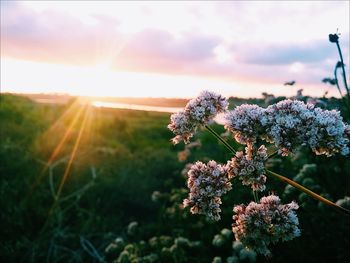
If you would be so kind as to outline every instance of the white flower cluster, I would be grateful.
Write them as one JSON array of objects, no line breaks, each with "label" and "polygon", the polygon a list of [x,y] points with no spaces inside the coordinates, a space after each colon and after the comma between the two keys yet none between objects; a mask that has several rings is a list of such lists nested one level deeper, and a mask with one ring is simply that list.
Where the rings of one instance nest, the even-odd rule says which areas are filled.
[{"label": "white flower cluster", "polygon": [[350,125],[344,123],[341,116],[339,111],[333,110],[323,110],[319,108],[315,108],[315,121],[313,129],[317,131],[311,136],[310,135],[308,143],[309,145],[317,155],[326,154],[324,155],[331,156],[334,154],[339,152],[343,155],[348,155],[350,152]]},{"label": "white flower cluster", "polygon": [[301,101],[283,100],[264,109],[255,105],[249,105],[245,104],[237,107],[232,111],[226,114],[225,119],[225,128],[230,131],[233,132],[237,141],[244,144],[253,143],[259,138],[275,144],[279,151],[283,155],[287,155],[301,145],[310,147],[315,153],[319,155],[323,154],[329,156],[339,152],[343,155],[348,155],[350,151],[349,145],[350,129],[349,125],[344,123],[338,111],[334,110],[324,110],[320,108],[314,108],[314,105],[305,103]]},{"label": "white flower cluster", "polygon": [[280,197],[273,195],[271,195],[260,199],[260,203],[251,202],[248,206],[242,205],[235,206],[233,210],[236,214],[232,217],[234,221],[232,229],[236,239],[240,241],[249,248],[254,250],[258,253],[266,255],[272,254],[268,247],[271,243],[273,244],[279,241],[286,241],[291,240],[296,237],[300,236],[299,222],[296,214],[294,210],[298,210],[298,205],[294,202],[285,205],[281,204]]},{"label": "white flower cluster", "polygon": [[225,98],[219,95],[212,92],[204,91],[203,90],[197,98],[190,100],[183,111],[177,113],[171,114],[171,122],[168,127],[176,136],[172,140],[173,144],[178,144],[182,139],[185,143],[189,143],[190,138],[192,137],[198,127],[198,126],[207,124],[210,121],[219,113],[225,112],[228,107],[228,102]]},{"label": "white flower cluster", "polygon": [[306,104],[300,101],[285,100],[270,106],[266,110],[268,120],[267,131],[269,136],[284,155],[286,155],[298,146],[302,145],[310,147],[317,155],[323,154],[330,156],[338,152],[344,155],[349,154],[349,140],[346,135],[346,129],[347,125],[343,122],[339,112],[335,110],[324,110],[320,108],[316,108],[311,104]]},{"label": "white flower cluster", "polygon": [[204,214],[213,220],[220,220],[220,212],[221,196],[232,189],[225,166],[218,164],[214,161],[210,161],[206,164],[198,161],[192,166],[188,172],[188,176],[187,185],[190,190],[189,197],[183,201],[184,207],[191,206],[191,213],[196,214]]},{"label": "white flower cluster", "polygon": [[234,177],[238,176],[243,185],[250,185],[253,190],[265,191],[265,184],[266,180],[265,171],[265,162],[268,158],[266,146],[262,145],[258,149],[254,148],[250,143],[246,148],[246,155],[242,152],[237,152],[235,156],[227,163],[227,169],[229,177]]},{"label": "white flower cluster", "polygon": [[262,120],[264,116],[264,109],[256,105],[243,104],[237,107],[233,110],[226,113],[224,118],[225,120],[225,129],[233,133],[235,138],[238,143],[245,144],[254,143],[259,136],[263,135],[265,130],[262,124]]}]

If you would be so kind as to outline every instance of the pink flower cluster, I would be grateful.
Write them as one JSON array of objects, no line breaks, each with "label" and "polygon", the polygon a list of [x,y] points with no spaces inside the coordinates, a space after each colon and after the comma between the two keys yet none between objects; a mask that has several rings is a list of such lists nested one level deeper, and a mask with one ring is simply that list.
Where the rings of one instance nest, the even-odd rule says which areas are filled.
[{"label": "pink flower cluster", "polygon": [[216,163],[215,161],[210,161],[206,164],[199,161],[192,165],[188,173],[187,185],[190,190],[189,197],[183,201],[184,207],[191,206],[191,213],[196,214],[204,214],[213,220],[220,220],[220,212],[221,196],[230,190],[232,187],[228,177],[226,167]]},{"label": "pink flower cluster", "polygon": [[219,95],[212,92],[204,91],[203,90],[197,98],[190,100],[183,111],[175,113],[170,116],[171,121],[168,127],[176,136],[172,140],[173,144],[178,144],[182,139],[185,143],[189,143],[190,138],[193,136],[199,126],[207,124],[210,121],[219,113],[225,112],[228,107],[228,102],[225,98]]},{"label": "pink flower cluster", "polygon": [[234,207],[233,211],[235,212],[233,219],[234,221],[232,229],[236,239],[240,241],[249,248],[254,250],[258,253],[270,256],[271,252],[268,247],[271,244],[277,243],[279,241],[286,241],[291,240],[296,237],[300,236],[299,222],[295,212],[298,208],[298,205],[294,202],[285,205],[281,204],[280,197],[273,195],[271,195],[260,199],[260,203],[251,202],[246,206],[242,204]]},{"label": "pink flower cluster", "polygon": [[246,156],[243,152],[237,152],[235,156],[227,163],[227,167],[228,173],[230,178],[238,176],[243,185],[250,185],[253,190],[265,191],[265,184],[266,180],[265,171],[265,162],[268,158],[266,146],[262,145],[257,149],[250,144],[249,145],[245,148],[246,152]]},{"label": "pink flower cluster", "polygon": [[295,100],[283,100],[264,109],[255,105],[249,105],[245,104],[237,107],[232,111],[228,112],[225,117],[225,128],[233,133],[237,142],[244,144],[255,143],[257,139],[262,139],[275,144],[279,151],[283,155],[287,155],[300,146],[308,146],[318,155],[322,154],[331,156],[339,152],[343,155],[348,155],[350,151],[349,140],[350,128],[348,124],[344,123],[338,111],[334,110],[324,110],[320,108],[315,108],[314,105]]}]

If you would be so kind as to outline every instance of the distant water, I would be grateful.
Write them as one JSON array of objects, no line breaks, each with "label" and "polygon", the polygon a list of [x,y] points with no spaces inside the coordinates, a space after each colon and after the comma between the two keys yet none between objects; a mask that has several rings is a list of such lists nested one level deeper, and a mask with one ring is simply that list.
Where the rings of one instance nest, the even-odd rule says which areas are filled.
[{"label": "distant water", "polygon": [[93,100],[92,105],[96,107],[110,108],[125,109],[135,110],[146,111],[151,111],[168,113],[172,113],[180,111],[184,108],[182,107],[172,107],[152,106],[147,105],[131,104],[124,103],[106,102],[98,101],[94,101]]},{"label": "distant water", "polygon": [[[173,113],[178,112],[184,109],[184,107],[170,107],[152,106],[135,104],[119,103],[111,102],[93,101],[91,104],[96,107],[110,108],[121,109],[137,110],[144,111],[162,112],[167,113]],[[218,114],[215,119],[214,119],[216,123],[221,124],[223,124],[224,120],[224,119],[222,114]]]}]

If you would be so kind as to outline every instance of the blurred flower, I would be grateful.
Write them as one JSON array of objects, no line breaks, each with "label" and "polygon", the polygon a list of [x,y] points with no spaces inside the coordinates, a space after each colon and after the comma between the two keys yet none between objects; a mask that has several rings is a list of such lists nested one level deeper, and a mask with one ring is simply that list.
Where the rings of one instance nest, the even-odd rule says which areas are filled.
[{"label": "blurred flower", "polygon": [[215,247],[220,247],[224,245],[225,244],[225,240],[223,236],[219,234],[215,235],[212,241],[212,245],[217,246]]},{"label": "blurred flower", "polygon": [[138,227],[138,222],[134,222],[136,221],[129,223],[129,224],[127,228],[127,233],[130,235],[135,235]]},{"label": "blurred flower", "polygon": [[350,198],[349,196],[345,196],[343,199],[339,199],[336,203],[338,205],[345,208],[350,209]]},{"label": "blurred flower", "polygon": [[239,258],[241,261],[248,262],[255,262],[256,260],[257,255],[255,251],[250,249],[244,248],[241,250],[240,250],[239,254]]},{"label": "blurred flower", "polygon": [[226,228],[225,228],[221,230],[220,234],[226,238],[227,239],[229,239],[231,237],[232,233],[232,231]]},{"label": "blurred flower", "polygon": [[204,214],[213,220],[219,220],[221,211],[220,207],[221,201],[221,196],[230,190],[231,190],[231,184],[228,177],[226,166],[218,164],[214,161],[210,161],[206,164],[199,161],[192,165],[188,173],[187,185],[190,190],[189,197],[183,201],[184,207],[191,206],[191,213],[196,214]]},{"label": "blurred flower", "polygon": [[182,162],[186,161],[189,155],[190,155],[190,151],[187,149],[184,150],[179,152],[178,153],[178,159],[181,163]]},{"label": "blurred flower", "polygon": [[157,254],[153,253],[152,253],[148,255],[143,257],[142,259],[144,260],[142,262],[152,263],[160,261],[159,260],[159,256]]},{"label": "blurred flower", "polygon": [[231,256],[227,258],[226,262],[229,263],[239,263],[239,258],[235,256]]},{"label": "blurred flower", "polygon": [[199,139],[195,141],[187,144],[185,145],[185,149],[182,151],[178,152],[178,159],[181,163],[182,162],[186,161],[191,153],[190,150],[191,149],[199,147],[201,147],[201,143]]},{"label": "blurred flower", "polygon": [[174,244],[178,246],[179,247],[188,247],[190,243],[190,242],[187,238],[181,237],[177,237],[174,242]]},{"label": "blurred flower", "polygon": [[129,261],[129,256],[130,256],[129,252],[124,250],[124,251],[121,252],[117,260],[117,263],[128,263]]},{"label": "blurred flower", "polygon": [[154,191],[152,194],[151,198],[153,202],[157,202],[162,196],[162,194],[158,191]]},{"label": "blurred flower", "polygon": [[118,250],[118,246],[116,244],[112,243],[110,243],[105,249],[105,253],[110,253],[114,251]]},{"label": "blurred flower", "polygon": [[282,205],[278,196],[270,195],[271,196],[264,197],[260,199],[260,203],[251,202],[248,206],[242,205],[235,206],[233,210],[236,214],[232,217],[234,221],[232,229],[236,239],[242,242],[247,247],[254,250],[258,253],[266,255],[272,254],[268,247],[268,246],[279,241],[287,241],[301,235],[298,227],[299,223],[297,216],[294,210],[298,210],[298,205],[294,202],[284,205]]},{"label": "blurred flower", "polygon": [[211,262],[214,263],[222,263],[222,261],[221,257],[214,257],[213,261]]},{"label": "blurred flower", "polygon": [[233,250],[238,253],[238,252],[244,248],[244,247],[241,241],[235,240],[232,245]]}]

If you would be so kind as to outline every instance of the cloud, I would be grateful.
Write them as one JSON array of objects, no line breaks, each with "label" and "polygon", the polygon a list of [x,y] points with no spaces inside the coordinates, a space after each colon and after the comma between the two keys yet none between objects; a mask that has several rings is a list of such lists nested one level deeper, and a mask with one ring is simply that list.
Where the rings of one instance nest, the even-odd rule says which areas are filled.
[{"label": "cloud", "polygon": [[264,44],[256,46],[247,46],[240,48],[237,53],[237,58],[239,62],[251,64],[266,65],[284,65],[293,63],[297,62],[308,63],[313,63],[322,61],[328,58],[333,56],[336,51],[329,42],[325,39],[324,41],[320,40],[309,44],[304,44],[300,45],[296,44],[264,45]]},{"label": "cloud", "polygon": [[202,61],[213,56],[213,49],[221,40],[217,37],[198,35],[191,33],[184,34],[181,39],[177,39],[168,31],[153,29],[146,29],[128,36],[118,30],[118,20],[104,15],[96,15],[92,17],[98,21],[93,25],[86,25],[80,20],[68,14],[51,10],[46,10],[39,13],[26,7],[18,5],[6,11],[1,28],[1,34],[4,41],[1,52],[6,56],[30,60],[58,63],[84,65],[97,63],[101,60],[116,60],[112,63],[121,67],[145,70],[157,70],[157,67],[171,71],[173,67],[179,68],[188,63],[194,63]]},{"label": "cloud", "polygon": [[[297,83],[316,84],[323,78],[332,74],[333,67],[338,58],[336,48],[329,43],[326,35],[321,39],[312,37],[305,39],[295,37],[301,32],[293,31],[292,37],[287,30],[280,31],[289,19],[283,20],[278,27],[273,27],[276,16],[280,19],[291,10],[285,4],[282,11],[278,14],[278,8],[274,7],[273,14],[263,5],[252,6],[239,2],[224,2],[216,5],[217,9],[203,8],[199,6],[191,6],[189,12],[200,22],[205,25],[199,31],[189,25],[188,31],[175,32],[154,27],[144,28],[128,34],[119,27],[126,21],[120,21],[117,16],[98,13],[89,15],[93,23],[87,23],[68,12],[54,9],[36,10],[16,2],[1,1],[1,54],[5,57],[62,64],[79,65],[93,65],[106,62],[114,69],[124,71],[191,75],[208,78],[246,82],[282,83],[288,80],[295,79]],[[223,64],[218,61],[214,51],[218,46],[226,48],[228,58]],[[300,16],[301,7],[292,7],[298,18],[298,25],[305,20],[300,19],[315,6],[309,5]],[[224,31],[215,32],[214,27],[221,29],[222,21],[220,16],[213,16],[207,21],[212,11],[216,15],[222,14],[223,18],[227,20]],[[277,41],[270,37],[279,33],[294,39],[294,41]],[[141,11],[151,16],[158,13],[151,6],[145,6]],[[346,32],[341,38],[344,47],[349,45],[349,36]],[[296,62],[301,63],[303,70],[293,70],[293,66]],[[348,49],[344,48],[344,59],[348,61]],[[321,5],[317,6],[319,14],[323,10]],[[258,15],[262,12],[264,20]],[[260,34],[266,31],[269,35]],[[214,24],[218,20],[220,24]],[[267,30],[273,30],[272,34]]]},{"label": "cloud", "polygon": [[107,17],[94,16],[97,21],[95,25],[86,25],[80,20],[68,14],[51,10],[47,10],[39,13],[27,7],[18,4],[13,6],[5,6],[5,10],[2,12],[1,35],[3,42],[1,46],[1,51],[4,56],[28,60],[77,65],[83,65],[95,63],[97,52],[104,49],[101,45],[105,45],[111,41],[111,34],[115,40],[123,36],[115,30],[117,23],[115,19],[110,19]]},{"label": "cloud", "polygon": [[134,56],[139,56],[137,55],[148,57],[150,56],[159,57],[169,60],[178,60],[186,62],[191,61],[199,61],[213,56],[212,50],[220,41],[218,38],[214,37],[192,35],[185,37],[181,40],[178,40],[168,32],[160,30],[147,29],[140,32],[131,37],[124,51],[127,55]]}]

